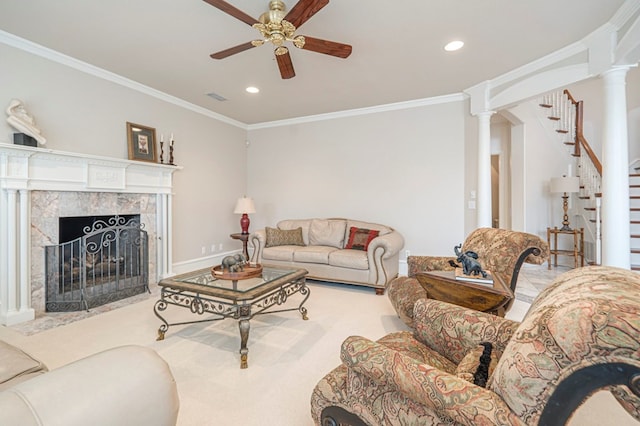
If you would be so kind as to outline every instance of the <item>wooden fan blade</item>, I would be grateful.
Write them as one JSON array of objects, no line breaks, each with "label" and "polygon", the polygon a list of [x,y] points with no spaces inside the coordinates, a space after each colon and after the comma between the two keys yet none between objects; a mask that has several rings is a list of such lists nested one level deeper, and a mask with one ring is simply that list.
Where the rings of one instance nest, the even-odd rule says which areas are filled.
[{"label": "wooden fan blade", "polygon": [[281,75],[282,79],[289,79],[295,76],[295,73],[292,62],[289,52],[281,55],[276,55],[277,62]]},{"label": "wooden fan blade", "polygon": [[305,41],[304,46],[301,48],[303,49],[338,57],[342,58],[346,58],[352,53],[352,46],[346,44],[305,36],[304,35]]},{"label": "wooden fan blade", "polygon": [[259,23],[259,21],[238,9],[226,2],[222,0],[202,0],[207,3],[228,14],[242,21],[251,26],[256,23]]},{"label": "wooden fan blade", "polygon": [[214,59],[223,59],[232,55],[242,52],[251,48],[256,47],[250,42],[248,42],[214,53],[209,56]]},{"label": "wooden fan blade", "polygon": [[293,24],[297,28],[304,23],[329,3],[329,0],[300,0],[287,14],[283,19]]}]

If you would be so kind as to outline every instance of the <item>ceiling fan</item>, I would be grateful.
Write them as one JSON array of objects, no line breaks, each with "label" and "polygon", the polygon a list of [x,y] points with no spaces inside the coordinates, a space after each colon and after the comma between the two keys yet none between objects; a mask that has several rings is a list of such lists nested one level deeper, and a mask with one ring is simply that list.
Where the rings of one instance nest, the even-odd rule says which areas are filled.
[{"label": "ceiling fan", "polygon": [[204,0],[205,2],[259,30],[262,38],[248,42],[211,54],[212,59],[222,59],[260,45],[270,41],[275,47],[274,52],[282,79],[288,79],[294,77],[295,73],[288,48],[283,44],[290,41],[295,47],[341,58],[346,58],[351,54],[352,46],[331,41],[300,35],[295,35],[296,29],[304,23],[329,3],[329,0],[299,0],[291,10],[285,14],[285,4],[279,0],[270,0],[269,5],[269,11],[262,14],[258,20],[255,19],[223,0]]}]

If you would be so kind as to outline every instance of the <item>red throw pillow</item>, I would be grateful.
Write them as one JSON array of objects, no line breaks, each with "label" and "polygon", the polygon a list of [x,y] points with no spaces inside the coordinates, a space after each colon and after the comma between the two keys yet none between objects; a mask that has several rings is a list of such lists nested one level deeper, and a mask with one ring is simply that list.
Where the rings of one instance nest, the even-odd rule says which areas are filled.
[{"label": "red throw pillow", "polygon": [[349,237],[345,249],[351,249],[358,250],[367,251],[369,245],[371,241],[379,235],[379,230],[371,230],[362,228],[350,227]]}]

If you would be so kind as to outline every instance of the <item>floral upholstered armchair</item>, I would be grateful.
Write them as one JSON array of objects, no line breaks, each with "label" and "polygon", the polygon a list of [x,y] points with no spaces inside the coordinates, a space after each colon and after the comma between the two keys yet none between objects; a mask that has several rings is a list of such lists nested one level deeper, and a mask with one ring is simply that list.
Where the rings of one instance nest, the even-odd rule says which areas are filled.
[{"label": "floral upholstered armchair", "polygon": [[[478,260],[484,269],[489,270],[495,275],[499,275],[515,294],[518,275],[523,262],[534,264],[542,264],[548,259],[549,253],[548,244],[538,236],[527,233],[509,230],[493,228],[478,228],[469,234],[462,247],[462,252],[469,250],[475,251],[479,256]],[[400,318],[411,327],[413,322],[413,305],[418,299],[428,297],[427,293],[415,277],[416,273],[425,271],[444,270],[454,270],[449,262],[457,259],[453,256],[409,256],[407,260],[408,266],[408,276],[399,277],[391,281],[387,287],[389,298]],[[511,306],[512,302],[505,307],[505,313]]]},{"label": "floral upholstered armchair", "polygon": [[342,364],[321,379],[313,391],[311,402],[312,417],[317,425],[528,425],[563,425],[586,398],[600,389],[608,390],[631,416],[640,421],[640,275],[624,269],[597,266],[574,269],[560,276],[537,297],[522,323],[430,299],[420,299],[414,306],[415,330],[391,333],[376,342],[353,335],[343,342],[341,350]]}]

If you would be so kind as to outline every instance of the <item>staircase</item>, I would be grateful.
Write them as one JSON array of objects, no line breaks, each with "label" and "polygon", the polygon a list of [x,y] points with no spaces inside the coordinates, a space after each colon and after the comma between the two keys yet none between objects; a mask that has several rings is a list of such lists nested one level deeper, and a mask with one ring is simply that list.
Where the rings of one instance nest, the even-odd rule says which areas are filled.
[{"label": "staircase", "polygon": [[[567,146],[568,154],[576,159],[576,174],[580,180],[579,205],[575,206],[585,214],[577,214],[583,218],[582,222],[585,229],[585,259],[590,264],[601,264],[601,235],[600,210],[602,174],[602,165],[585,138],[582,131],[583,119],[583,102],[575,100],[567,89],[549,94],[543,96],[539,104],[545,111],[547,117],[552,123],[559,142]],[[631,269],[640,271],[640,167],[636,167],[636,173],[630,174],[631,240]]]}]

